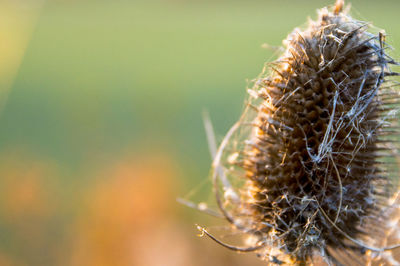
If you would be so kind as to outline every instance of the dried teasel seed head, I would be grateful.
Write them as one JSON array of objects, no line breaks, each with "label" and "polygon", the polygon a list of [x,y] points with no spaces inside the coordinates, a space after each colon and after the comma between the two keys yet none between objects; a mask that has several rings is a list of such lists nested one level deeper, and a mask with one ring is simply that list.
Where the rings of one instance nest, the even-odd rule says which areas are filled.
[{"label": "dried teasel seed head", "polygon": [[[224,215],[233,226],[251,236],[254,247],[242,248],[227,247],[240,251],[258,250],[259,254],[271,263],[308,263],[318,254],[327,261],[335,263],[344,260],[342,254],[355,254],[355,258],[371,252],[384,252],[384,248],[371,246],[372,240],[382,234],[379,224],[386,219],[383,210],[388,206],[387,199],[392,194],[390,170],[386,158],[392,156],[392,137],[396,132],[387,127],[393,118],[393,109],[397,102],[396,94],[392,89],[393,83],[387,78],[397,74],[389,70],[389,64],[396,64],[385,52],[384,34],[370,34],[368,24],[355,20],[342,11],[344,2],[339,0],[330,12],[326,7],[319,11],[318,20],[310,22],[307,28],[301,31],[297,29],[284,40],[285,53],[272,64],[271,73],[259,77],[251,91],[252,98],[259,99],[244,112],[255,114],[247,123],[243,117],[231,130],[221,146],[214,164],[217,201]],[[249,125],[251,129],[245,141],[235,146],[235,152],[225,149],[228,142],[232,140],[234,132]],[[232,176],[245,180],[239,189],[233,189],[227,180]],[[221,189],[235,191],[239,199],[232,201],[222,196]]]}]

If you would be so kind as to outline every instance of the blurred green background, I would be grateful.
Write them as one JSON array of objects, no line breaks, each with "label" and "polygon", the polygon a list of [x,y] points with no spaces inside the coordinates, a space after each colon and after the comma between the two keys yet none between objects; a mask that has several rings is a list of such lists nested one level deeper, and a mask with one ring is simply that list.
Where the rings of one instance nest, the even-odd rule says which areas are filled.
[{"label": "blurred green background", "polygon": [[[316,9],[333,3],[333,1],[227,1],[153,0],[149,1],[55,0],[42,1],[26,0],[0,0],[1,61],[0,74],[0,231],[0,265],[241,265],[245,264],[262,265],[255,257],[234,254],[204,239],[197,239],[194,225],[204,215],[176,204],[175,198],[184,195],[208,176],[210,161],[201,115],[205,108],[210,114],[219,140],[241,114],[247,83],[259,74],[265,63],[275,58],[272,51],[261,47],[264,42],[277,47],[292,29],[305,24],[307,17],[316,18]],[[398,19],[399,1],[392,0],[372,1],[352,1],[352,14],[359,19],[373,22],[375,26],[386,30],[388,43],[400,50],[400,23]]]}]

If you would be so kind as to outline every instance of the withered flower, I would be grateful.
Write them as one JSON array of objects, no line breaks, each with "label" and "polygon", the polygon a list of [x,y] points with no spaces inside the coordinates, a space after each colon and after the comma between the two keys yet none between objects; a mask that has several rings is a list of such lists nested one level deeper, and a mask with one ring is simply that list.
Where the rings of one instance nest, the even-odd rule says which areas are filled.
[{"label": "withered flower", "polygon": [[[396,193],[396,131],[393,127],[399,94],[394,89],[397,83],[389,77],[398,75],[389,68],[396,63],[386,52],[387,46],[384,32],[370,33],[371,26],[367,23],[353,19],[343,10],[344,2],[339,0],[334,7],[321,9],[317,21],[310,21],[305,30],[295,29],[284,42],[285,50],[282,56],[270,65],[270,71],[256,79],[253,88],[249,89],[251,102],[246,108],[243,116],[230,130],[219,148],[214,161],[214,185],[218,204],[225,218],[237,229],[248,235],[247,246],[239,247],[223,243],[201,227],[200,230],[224,246],[237,251],[254,251],[272,264],[307,264],[319,257],[331,264],[348,264],[356,261],[364,262],[382,257],[394,261],[389,251],[399,246],[387,246],[386,240],[391,229],[399,230],[398,223],[393,224],[393,215],[399,203]],[[231,179],[243,180],[233,185]]]}]

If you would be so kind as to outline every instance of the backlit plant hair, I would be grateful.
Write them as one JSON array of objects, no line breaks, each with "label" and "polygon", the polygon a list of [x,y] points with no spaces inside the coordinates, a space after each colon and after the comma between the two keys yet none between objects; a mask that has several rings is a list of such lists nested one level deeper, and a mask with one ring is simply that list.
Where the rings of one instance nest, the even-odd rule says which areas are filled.
[{"label": "backlit plant hair", "polygon": [[[395,263],[390,251],[400,245],[385,246],[389,233],[399,229],[398,217],[394,216],[399,207],[397,188],[395,138],[396,131],[393,127],[399,94],[395,91],[396,82],[389,77],[398,75],[388,67],[397,63],[386,53],[385,33],[381,32],[374,34],[368,31],[372,27],[367,23],[353,19],[343,10],[344,2],[338,0],[332,9],[320,9],[317,21],[310,21],[304,30],[295,29],[284,42],[285,50],[282,56],[270,65],[268,73],[262,73],[249,91],[250,101],[241,118],[226,135],[215,155],[213,180],[216,199],[221,212],[234,228],[247,234],[247,246],[240,247],[223,243],[200,226],[199,230],[227,248],[240,252],[253,251],[272,264],[307,264],[320,257],[328,263],[345,264],[382,259]],[[242,181],[233,185],[232,178]],[[246,136],[242,142],[237,136]]]}]

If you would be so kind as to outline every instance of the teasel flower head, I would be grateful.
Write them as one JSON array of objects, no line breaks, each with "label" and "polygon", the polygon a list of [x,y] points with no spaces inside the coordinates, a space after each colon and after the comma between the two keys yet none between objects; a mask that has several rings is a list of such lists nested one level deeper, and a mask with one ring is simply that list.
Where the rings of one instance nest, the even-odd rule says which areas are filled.
[{"label": "teasel flower head", "polygon": [[399,246],[387,244],[389,231],[400,230],[395,216],[399,215],[398,210],[396,163],[396,132],[393,128],[398,95],[395,90],[396,82],[390,78],[398,74],[389,68],[397,63],[386,53],[387,47],[384,32],[372,33],[370,24],[353,19],[343,9],[344,1],[337,1],[334,7],[320,10],[317,20],[309,22],[305,30],[295,29],[283,42],[285,49],[283,55],[270,65],[268,73],[262,73],[249,91],[251,99],[241,118],[228,133],[217,152],[214,162],[214,186],[218,205],[223,215],[235,229],[244,232],[247,237],[247,246],[240,247],[223,243],[204,229],[199,229],[221,244],[231,249],[242,252],[253,251],[272,264],[306,264],[321,258],[328,263],[353,265],[356,260],[363,262],[382,259],[395,260],[390,251]]}]

